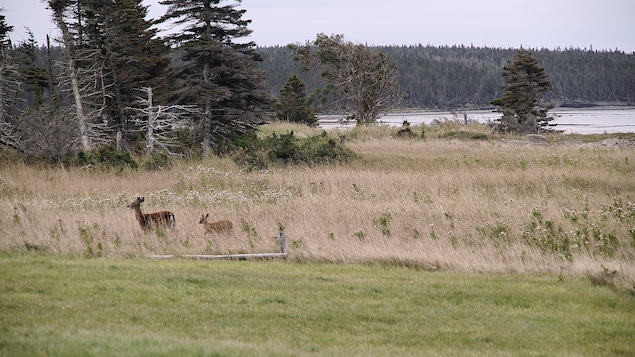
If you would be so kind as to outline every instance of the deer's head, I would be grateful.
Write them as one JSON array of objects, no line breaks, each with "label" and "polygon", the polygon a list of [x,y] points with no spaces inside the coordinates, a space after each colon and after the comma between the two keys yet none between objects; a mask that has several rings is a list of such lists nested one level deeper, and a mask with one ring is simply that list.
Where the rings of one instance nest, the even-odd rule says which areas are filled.
[{"label": "deer's head", "polygon": [[144,197],[137,197],[137,199],[130,204],[126,206],[129,208],[134,209],[140,208],[141,203],[144,202]]}]

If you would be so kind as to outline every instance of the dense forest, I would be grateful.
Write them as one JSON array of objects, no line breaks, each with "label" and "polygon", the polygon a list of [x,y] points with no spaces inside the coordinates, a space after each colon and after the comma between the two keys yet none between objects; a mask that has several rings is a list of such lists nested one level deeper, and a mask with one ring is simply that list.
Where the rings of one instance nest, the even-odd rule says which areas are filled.
[{"label": "dense forest", "polygon": [[[478,107],[488,106],[493,99],[501,96],[504,82],[501,73],[505,65],[516,53],[515,49],[486,48],[462,46],[439,47],[418,45],[414,46],[400,46],[372,47],[387,54],[397,63],[399,85],[404,96],[400,106],[411,108],[429,108],[444,109]],[[546,49],[530,50],[549,76],[553,90],[545,95],[545,99],[560,106],[581,106],[601,104],[635,104],[635,54],[629,54],[619,51],[599,51],[569,48],[552,50]],[[298,64],[293,61],[293,51],[285,47],[261,47],[257,49],[263,58],[260,67],[265,73],[269,94],[276,96],[288,78],[295,73],[306,83],[309,93],[322,85],[319,74],[302,72]]]}]

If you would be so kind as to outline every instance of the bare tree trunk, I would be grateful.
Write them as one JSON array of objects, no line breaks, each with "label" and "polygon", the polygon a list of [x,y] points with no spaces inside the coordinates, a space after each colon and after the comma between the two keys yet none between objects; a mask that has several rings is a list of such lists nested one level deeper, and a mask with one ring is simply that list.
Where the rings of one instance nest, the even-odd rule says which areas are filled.
[{"label": "bare tree trunk", "polygon": [[79,129],[82,146],[84,150],[89,150],[91,147],[89,136],[89,131],[86,116],[84,112],[78,78],[78,71],[76,67],[74,56],[75,55],[70,32],[64,21],[63,11],[60,10],[55,12],[55,20],[62,33],[63,40],[66,50],[66,56],[69,75],[74,98]]},{"label": "bare tree trunk", "polygon": [[154,147],[154,128],[155,112],[153,108],[153,93],[151,87],[146,88],[147,92],[148,117],[147,133],[146,138],[146,155],[150,156],[153,151]]},{"label": "bare tree trunk", "polygon": [[118,152],[122,152],[123,150],[124,145],[123,144],[123,134],[121,130],[118,130],[116,134],[116,147]]},{"label": "bare tree trunk", "polygon": [[211,129],[212,115],[211,102],[210,104],[211,99],[207,99],[205,104],[205,108],[203,121],[203,155],[206,156],[208,155],[211,149]]},{"label": "bare tree trunk", "polygon": [[81,98],[77,75],[77,72],[75,68],[74,61],[69,55],[68,57],[68,62],[72,89],[73,91],[76,107],[76,113],[78,121],[79,127],[82,146],[84,150],[89,150],[91,147],[88,132],[87,120],[84,114],[83,106]]},{"label": "bare tree trunk", "polygon": [[0,46],[0,62],[0,77],[0,125],[6,121],[5,116],[5,99],[7,94],[5,92],[5,86],[6,78],[4,78],[4,62],[6,58],[4,53],[5,49],[3,46]]},{"label": "bare tree trunk", "polygon": [[49,100],[49,104],[50,102],[52,109],[54,106],[54,102],[53,79],[53,63],[49,36],[47,33],[46,37],[47,49],[47,58],[48,72]]},{"label": "bare tree trunk", "polygon": [[[205,102],[203,129],[203,155],[206,156],[208,155],[211,149],[211,131],[212,111],[211,98],[207,98]],[[203,77],[206,87],[209,83],[209,65],[206,63],[203,70]]]}]

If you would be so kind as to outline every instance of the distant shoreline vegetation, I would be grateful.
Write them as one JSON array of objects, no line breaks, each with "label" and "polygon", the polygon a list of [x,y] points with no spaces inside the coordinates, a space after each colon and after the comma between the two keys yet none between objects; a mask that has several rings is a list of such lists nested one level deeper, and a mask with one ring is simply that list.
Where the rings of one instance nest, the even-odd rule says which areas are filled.
[{"label": "distant shoreline vegetation", "polygon": [[[502,95],[503,80],[501,73],[507,61],[513,57],[515,49],[490,48],[459,46],[432,46],[414,45],[410,46],[373,46],[369,48],[388,54],[396,63],[398,70],[397,78],[403,96],[399,107],[407,108],[451,109],[464,108],[486,108],[493,99]],[[562,107],[582,108],[603,105],[635,105],[635,54],[629,54],[622,51],[601,51],[571,48],[562,50],[538,49],[530,50],[541,66],[545,68],[552,84],[552,91],[545,93],[545,100]],[[320,73],[302,72],[299,65],[292,60],[293,51],[285,47],[275,46],[271,47],[261,47],[257,49],[263,59],[259,67],[264,71],[269,94],[277,98],[283,85],[291,75],[296,74],[307,85],[307,92],[311,93],[323,85]]]}]

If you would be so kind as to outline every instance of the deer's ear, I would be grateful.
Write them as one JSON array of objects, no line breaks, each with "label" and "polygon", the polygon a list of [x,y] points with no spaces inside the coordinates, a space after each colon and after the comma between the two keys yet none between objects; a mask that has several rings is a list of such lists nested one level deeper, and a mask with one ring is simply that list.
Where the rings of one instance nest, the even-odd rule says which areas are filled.
[{"label": "deer's ear", "polygon": [[209,216],[209,214],[210,213],[206,214],[206,218],[210,217]]}]

